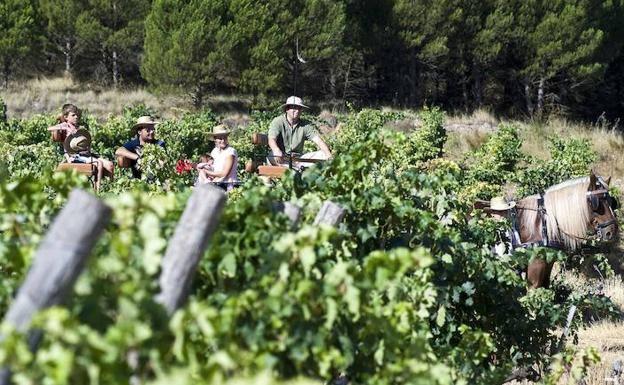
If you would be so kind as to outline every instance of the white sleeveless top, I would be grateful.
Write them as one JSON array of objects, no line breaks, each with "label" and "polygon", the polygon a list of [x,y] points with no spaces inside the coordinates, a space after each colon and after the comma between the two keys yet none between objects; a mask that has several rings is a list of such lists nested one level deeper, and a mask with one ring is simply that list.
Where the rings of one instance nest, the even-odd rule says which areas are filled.
[{"label": "white sleeveless top", "polygon": [[215,178],[214,182],[237,182],[237,169],[238,157],[237,153],[235,149],[228,145],[229,146],[222,150],[216,147],[212,150],[211,155],[214,160],[214,164],[213,168],[215,172],[222,172],[226,162],[227,156],[233,156],[233,165],[231,169],[229,174],[224,177],[219,178]]}]

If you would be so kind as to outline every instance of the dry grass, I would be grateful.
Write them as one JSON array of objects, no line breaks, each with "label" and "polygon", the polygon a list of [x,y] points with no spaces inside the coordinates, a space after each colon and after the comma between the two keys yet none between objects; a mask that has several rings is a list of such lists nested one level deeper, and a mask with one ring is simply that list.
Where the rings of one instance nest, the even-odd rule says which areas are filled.
[{"label": "dry grass", "polygon": [[188,108],[184,100],[178,97],[170,96],[158,97],[141,88],[129,90],[103,90],[88,84],[78,84],[67,78],[57,78],[47,79],[34,79],[17,86],[1,91],[0,95],[7,105],[9,117],[23,118],[38,114],[59,113],[62,105],[66,103],[72,103],[94,115],[101,118],[114,114],[120,114],[125,106],[140,104],[145,104],[166,115],[172,115],[176,109]]},{"label": "dry grass", "polygon": [[449,139],[445,148],[448,158],[455,160],[461,160],[469,152],[479,147],[487,138],[490,132],[486,129],[489,125],[496,127],[501,123],[510,123],[519,127],[523,144],[522,151],[528,155],[547,160],[549,156],[549,151],[546,145],[549,137],[556,136],[584,138],[590,140],[598,154],[598,158],[593,167],[598,174],[613,177],[612,183],[624,191],[624,135],[614,127],[604,124],[600,126],[576,123],[563,119],[553,119],[544,124],[528,123],[513,121],[501,122],[486,112],[480,110],[471,115],[448,116],[446,126],[466,128],[449,131]]},{"label": "dry grass", "polygon": [[472,124],[476,123],[487,124],[491,125],[495,127],[499,124],[499,120],[492,115],[489,111],[483,109],[479,109],[470,114],[454,114],[448,116],[446,122],[448,125],[459,124]]},{"label": "dry grass", "polygon": [[[611,377],[613,363],[618,360],[624,361],[624,321],[614,321],[602,320],[589,325],[578,332],[578,344],[573,346],[578,350],[594,347],[600,355],[600,362],[588,368],[588,372],[582,384],[589,385],[615,384],[606,380]],[[563,280],[570,286],[587,290],[588,287],[602,287],[602,292],[612,300],[620,309],[624,310],[624,282],[621,276],[618,276],[604,280],[590,279],[584,276],[567,272],[560,272],[563,276]],[[533,383],[528,381],[513,381],[511,385],[527,385]],[[559,383],[563,385],[567,383],[568,378],[564,376]],[[620,384],[624,384],[624,378],[619,378]],[[571,344],[572,340],[567,342]]]},{"label": "dry grass", "polygon": [[[600,355],[601,361],[595,365],[589,368],[588,374],[586,380],[586,385],[601,385],[606,383],[605,379],[611,376],[613,364],[616,360],[620,360],[624,361],[624,321],[608,321],[604,320],[590,325],[578,332],[578,348],[585,348],[592,347],[596,348]],[[602,283],[604,286],[604,294],[611,298],[614,303],[620,307],[620,309],[624,309],[624,283],[621,277],[617,276]],[[578,276],[570,276],[568,279],[577,284],[582,284],[588,280]],[[620,383],[624,383],[624,378],[620,378]]]},{"label": "dry grass", "polygon": [[[0,90],[0,95],[7,105],[9,118],[25,118],[38,114],[55,114],[59,112],[62,105],[66,103],[73,103],[99,118],[103,118],[121,113],[124,107],[141,104],[147,105],[158,113],[161,117],[168,118],[179,116],[193,108],[187,95],[156,95],[143,88],[121,89],[103,89],[88,83],[77,83],[67,77],[33,79],[20,84],[14,84],[7,90]],[[208,97],[207,103],[213,110],[219,113],[239,113],[248,109],[249,101],[235,97],[221,96]]]},{"label": "dry grass", "polygon": [[613,183],[622,188],[624,185],[624,135],[614,127],[606,125],[585,125],[568,121],[563,119],[552,119],[546,124],[522,125],[523,141],[524,139],[523,151],[530,155],[543,158],[547,157],[548,152],[544,145],[548,136],[574,137],[587,139],[592,143],[594,148],[598,153],[598,159],[594,166],[595,170],[601,175],[611,175],[614,179]]}]

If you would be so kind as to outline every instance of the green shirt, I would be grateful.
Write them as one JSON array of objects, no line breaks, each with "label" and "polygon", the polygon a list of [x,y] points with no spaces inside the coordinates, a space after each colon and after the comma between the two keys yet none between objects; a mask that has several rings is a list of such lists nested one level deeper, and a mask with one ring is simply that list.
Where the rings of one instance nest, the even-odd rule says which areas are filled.
[{"label": "green shirt", "polygon": [[292,152],[303,153],[304,145],[304,140],[311,140],[318,136],[318,133],[314,125],[310,122],[306,120],[300,120],[298,124],[291,128],[288,122],[285,113],[273,119],[268,132],[268,137],[276,139],[279,148],[286,153]]}]

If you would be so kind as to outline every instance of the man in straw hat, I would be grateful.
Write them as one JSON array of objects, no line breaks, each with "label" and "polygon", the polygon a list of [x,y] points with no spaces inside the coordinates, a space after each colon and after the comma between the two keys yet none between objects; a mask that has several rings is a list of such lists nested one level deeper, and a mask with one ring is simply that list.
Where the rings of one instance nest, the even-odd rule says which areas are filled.
[{"label": "man in straw hat", "polygon": [[511,227],[508,227],[502,231],[497,235],[498,242],[493,248],[493,253],[499,256],[510,253],[516,245],[520,244],[520,238],[517,230],[514,225],[513,208],[515,207],[516,203],[512,201],[507,201],[503,196],[499,196],[491,198],[489,208],[486,210],[494,220],[501,221],[511,221]]},{"label": "man in straw hat", "polygon": [[115,152],[116,156],[122,156],[131,160],[132,164],[131,168],[133,177],[138,178],[142,177],[138,165],[138,161],[142,154],[143,147],[148,144],[154,144],[165,148],[165,141],[155,139],[155,130],[156,126],[159,122],[155,121],[151,116],[142,116],[137,119],[135,124],[132,128],[132,133],[137,136],[117,149]]},{"label": "man in straw hat", "polygon": [[[276,164],[282,162],[284,154],[300,154],[300,158],[317,159],[328,159],[332,157],[331,152],[326,144],[319,134],[315,126],[308,120],[301,119],[301,114],[303,109],[308,108],[300,97],[294,96],[290,96],[282,106],[284,114],[274,118],[270,125],[268,133],[268,142],[273,155],[272,159]],[[301,155],[303,152],[305,140],[310,140],[316,144],[319,150],[314,152]]]}]

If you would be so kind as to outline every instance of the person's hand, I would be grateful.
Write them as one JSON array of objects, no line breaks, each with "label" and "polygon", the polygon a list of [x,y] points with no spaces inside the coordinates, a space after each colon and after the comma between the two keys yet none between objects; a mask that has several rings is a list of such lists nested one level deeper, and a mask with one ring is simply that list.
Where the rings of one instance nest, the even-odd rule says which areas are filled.
[{"label": "person's hand", "polygon": [[281,150],[278,150],[273,152],[273,159],[278,163],[282,163],[283,161],[283,154]]},{"label": "person's hand", "polygon": [[66,130],[66,131],[68,135],[72,135],[76,133],[77,131],[77,127],[67,122],[64,122],[62,125],[62,129]]}]

